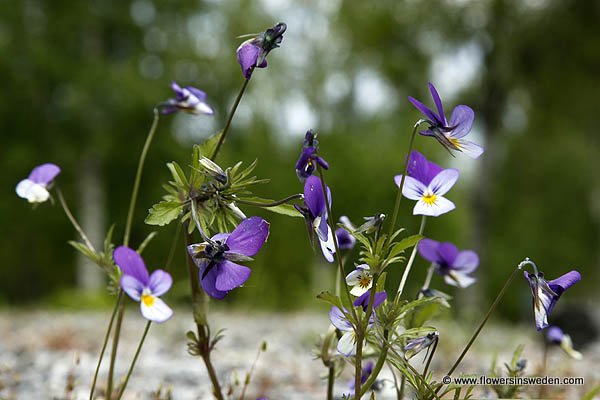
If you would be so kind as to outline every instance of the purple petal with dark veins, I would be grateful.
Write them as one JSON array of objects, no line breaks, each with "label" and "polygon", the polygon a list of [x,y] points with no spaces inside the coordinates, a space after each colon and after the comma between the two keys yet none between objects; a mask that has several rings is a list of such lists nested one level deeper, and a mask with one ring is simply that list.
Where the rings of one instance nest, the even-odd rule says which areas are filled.
[{"label": "purple petal with dark veins", "polygon": [[438,250],[439,256],[443,261],[443,263],[449,265],[447,266],[452,266],[458,254],[458,250],[456,246],[449,242],[443,242],[438,246]]},{"label": "purple petal with dark veins", "polygon": [[218,268],[215,284],[215,288],[220,291],[229,291],[242,285],[247,281],[252,271],[247,267],[226,260],[218,265],[216,268]]},{"label": "purple petal with dark veins", "polygon": [[212,269],[202,278],[204,273],[204,269],[208,266],[208,262],[203,262],[200,266],[199,273],[199,277],[201,286],[206,293],[213,298],[218,300],[222,299],[226,296],[228,292],[219,290],[216,287],[216,282],[218,271],[218,265],[212,267]]},{"label": "purple petal with dark veins", "polygon": [[61,172],[60,168],[56,165],[52,163],[45,163],[34,168],[29,175],[28,179],[36,183],[47,185]]},{"label": "purple petal with dark veins", "polygon": [[342,311],[337,307],[333,306],[328,314],[331,323],[338,329],[343,332],[345,332],[353,330],[352,324],[348,320]]},{"label": "purple petal with dark veins", "polygon": [[423,113],[426,118],[433,124],[439,124],[440,122],[436,114],[430,109],[422,103],[416,99],[410,96],[408,96],[408,100],[422,113]]},{"label": "purple petal with dark veins", "polygon": [[574,270],[565,274],[560,277],[548,282],[549,287],[560,297],[564,291],[573,285],[581,280],[581,276],[579,272]]},{"label": "purple petal with dark veins", "polygon": [[464,137],[471,131],[474,119],[474,111],[469,107],[465,105],[460,105],[455,107],[452,113],[450,123],[449,125],[454,128],[449,132],[448,136],[454,139],[458,139]]},{"label": "purple petal with dark veins", "polygon": [[424,155],[417,151],[412,151],[409,158],[408,171],[407,169],[408,175],[420,181],[425,185],[429,185],[431,181],[438,173],[442,171],[442,168],[436,164],[432,162],[428,161]]},{"label": "purple petal with dark veins", "polygon": [[438,248],[440,244],[439,242],[428,238],[424,238],[418,243],[417,248],[418,252],[423,258],[430,262],[438,264],[444,262],[439,253]]},{"label": "purple petal with dark veins", "polygon": [[349,250],[353,248],[357,240],[345,229],[340,227],[335,230],[335,234],[338,242],[338,248],[341,250]]},{"label": "purple petal with dark veins", "polygon": [[260,217],[254,216],[242,221],[229,236],[225,242],[231,251],[236,252],[251,257],[257,254],[267,239],[269,232],[269,223]]},{"label": "purple petal with dark veins", "polygon": [[151,274],[149,278],[148,286],[153,295],[157,296],[161,296],[167,292],[171,288],[173,280],[170,274],[163,270],[158,269]]},{"label": "purple petal with dark veins", "polygon": [[[370,298],[370,290],[369,290],[355,300],[353,303],[354,306],[362,306],[363,310],[366,311],[368,307]],[[374,302],[373,309],[375,309],[384,302],[387,298],[387,293],[384,291],[375,293],[374,298]]]},{"label": "purple petal with dark veins", "polygon": [[432,83],[429,83],[429,88],[433,99],[438,111],[438,120],[443,126],[447,126],[447,122],[445,116],[441,99],[437,91]]},{"label": "purple petal with dark veins", "polygon": [[134,250],[125,246],[119,246],[114,250],[113,257],[115,262],[124,275],[129,275],[134,277],[145,286],[148,286],[149,276],[145,264],[141,256]]}]

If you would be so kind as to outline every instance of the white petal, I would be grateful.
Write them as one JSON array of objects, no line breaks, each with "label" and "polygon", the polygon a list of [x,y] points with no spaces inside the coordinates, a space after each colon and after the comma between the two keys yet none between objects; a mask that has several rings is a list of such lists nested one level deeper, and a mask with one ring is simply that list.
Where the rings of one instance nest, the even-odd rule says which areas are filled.
[{"label": "white petal", "polygon": [[369,285],[365,288],[359,285],[354,286],[350,292],[353,296],[360,296],[367,292],[372,286],[372,280],[371,280]]},{"label": "white petal", "polygon": [[148,320],[155,322],[160,323],[167,321],[173,314],[172,309],[168,306],[159,297],[154,297],[154,301],[151,306],[147,306],[144,301],[140,301],[141,307],[141,312],[144,317]]},{"label": "white petal", "polygon": [[359,284],[359,280],[363,273],[363,271],[359,269],[356,269],[349,273],[346,277],[346,282],[349,286],[353,286]]},{"label": "white petal", "polygon": [[453,271],[443,277],[446,283],[452,286],[463,288],[465,288],[471,285],[476,282],[476,279],[465,274],[455,271]]},{"label": "white petal", "polygon": [[203,102],[199,102],[195,107],[195,111],[199,113],[204,114],[212,115],[214,112],[210,106]]},{"label": "white petal", "polygon": [[338,342],[337,347],[338,352],[346,356],[350,356],[356,354],[356,339],[354,331],[349,331],[344,333]]},{"label": "white petal", "polygon": [[40,203],[46,201],[49,197],[49,193],[46,189],[44,185],[34,182],[28,179],[26,179],[19,182],[16,188],[16,192],[19,197],[27,199],[31,203]]},{"label": "white petal", "polygon": [[321,246],[322,252],[325,258],[328,262],[333,263],[334,261],[335,248],[333,236],[331,230],[332,229],[328,229],[328,236],[327,241],[322,241],[319,237],[319,241]]},{"label": "white petal", "polygon": [[573,358],[573,359],[580,360],[583,358],[581,353],[573,348],[572,340],[571,339],[569,335],[565,334],[560,345],[561,349],[566,352],[569,356]]},{"label": "white petal", "polygon": [[413,210],[413,215],[420,215],[433,216],[437,217],[454,209],[455,207],[454,203],[444,197],[438,196],[433,204],[430,205],[421,199],[417,202]]},{"label": "white petal", "polygon": [[[427,188],[423,183],[412,177],[406,176],[404,183],[403,189],[402,190],[402,194],[407,198],[413,200],[419,200]],[[402,175],[395,176],[396,185],[399,187],[401,182]]]},{"label": "white petal", "polygon": [[459,176],[459,171],[456,169],[444,169],[433,178],[428,187],[432,192],[438,196],[442,196],[446,194],[452,187],[456,182]]},{"label": "white petal", "polygon": [[471,141],[459,139],[458,144],[459,149],[468,156],[474,159],[478,158],[482,155],[484,151],[483,147]]}]

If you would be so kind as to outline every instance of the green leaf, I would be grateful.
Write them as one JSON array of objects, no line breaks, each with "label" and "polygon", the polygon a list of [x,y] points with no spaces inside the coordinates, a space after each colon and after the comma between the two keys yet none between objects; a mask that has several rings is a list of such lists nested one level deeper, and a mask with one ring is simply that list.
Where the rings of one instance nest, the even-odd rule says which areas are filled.
[{"label": "green leaf", "polygon": [[405,250],[414,246],[425,236],[422,235],[414,235],[406,237],[399,242],[393,245],[388,256],[389,258],[394,257],[399,254]]},{"label": "green leaf", "polygon": [[198,160],[203,156],[209,158],[211,158],[216,146],[220,139],[224,131],[220,131],[214,135],[210,137],[202,144],[197,146],[198,154]]},{"label": "green leaf", "polygon": [[157,234],[157,232],[155,231],[149,234],[140,245],[137,250],[137,252],[141,255],[146,247],[149,243]]},{"label": "green leaf", "polygon": [[582,400],[593,400],[599,393],[600,395],[600,385],[596,385],[587,393],[582,397]]},{"label": "green leaf", "polygon": [[170,171],[175,182],[177,186],[183,188],[187,188],[189,187],[189,183],[186,177],[184,172],[179,165],[175,162],[169,162],[171,163],[167,163],[167,167]]},{"label": "green leaf", "polygon": [[163,226],[168,224],[174,220],[177,219],[183,208],[183,206],[181,203],[173,201],[163,201],[156,204],[150,209],[149,208],[149,213],[144,222],[149,225],[154,225]]},{"label": "green leaf", "polygon": [[281,204],[281,205],[270,207],[264,209],[274,213],[275,213],[292,217],[303,218],[304,218],[302,214],[292,205],[288,204]]},{"label": "green leaf", "polygon": [[337,307],[341,310],[345,309],[344,308],[343,306],[340,298],[327,291],[324,291],[317,295],[317,298]]},{"label": "green leaf", "polygon": [[99,255],[84,244],[79,242],[73,241],[69,241],[68,243],[87,258],[94,262],[94,263],[98,263],[100,259]]}]

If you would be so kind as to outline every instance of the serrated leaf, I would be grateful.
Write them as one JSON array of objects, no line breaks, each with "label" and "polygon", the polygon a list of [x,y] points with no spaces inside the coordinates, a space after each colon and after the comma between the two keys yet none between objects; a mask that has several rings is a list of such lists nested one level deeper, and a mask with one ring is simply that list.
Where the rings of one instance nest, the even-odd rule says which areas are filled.
[{"label": "serrated leaf", "polygon": [[183,206],[181,203],[173,201],[163,201],[156,204],[150,209],[149,208],[149,213],[144,222],[149,225],[154,225],[163,226],[168,224],[174,220],[177,219],[183,208]]},{"label": "serrated leaf", "polygon": [[324,291],[317,295],[317,298],[337,307],[341,310],[345,309],[344,308],[342,304],[341,299],[333,294],[327,291]]},{"label": "serrated leaf", "polygon": [[208,158],[212,158],[213,153],[220,138],[224,131],[220,131],[214,135],[210,137],[203,143],[197,146],[198,152],[198,159],[203,156]]}]

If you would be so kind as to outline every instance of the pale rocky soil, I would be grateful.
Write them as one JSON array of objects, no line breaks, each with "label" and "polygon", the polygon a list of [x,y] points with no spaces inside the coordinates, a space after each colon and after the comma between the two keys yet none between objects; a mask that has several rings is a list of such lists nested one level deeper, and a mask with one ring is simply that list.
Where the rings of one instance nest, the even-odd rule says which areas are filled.
[{"label": "pale rocky soil", "polygon": [[[0,399],[87,399],[92,376],[109,314],[104,312],[10,311],[0,311]],[[277,314],[263,313],[219,312],[211,316],[213,329],[226,328],[225,337],[213,354],[214,362],[222,382],[234,382],[236,373],[242,383],[246,372],[252,363],[262,340],[267,340],[268,349],[259,360],[245,399],[267,396],[270,400],[325,399],[325,382],[321,378],[325,371],[320,361],[313,358],[312,351],[320,333],[325,332],[329,324],[326,314],[310,313]],[[124,399],[157,399],[151,394],[161,387],[171,389],[173,399],[211,399],[209,381],[201,360],[187,355],[185,332],[193,327],[185,310],[177,310],[175,317],[165,325],[153,325],[125,395]],[[542,351],[533,327],[496,325],[487,326],[459,370],[463,372],[478,375],[487,372],[494,353],[498,353],[499,365],[509,361],[513,350],[519,342],[525,345],[524,357],[528,359],[527,370],[529,375],[539,375]],[[548,398],[576,399],[600,381],[600,343],[594,343],[583,349],[584,361],[571,361],[557,348],[549,354],[548,376],[583,376],[586,381],[585,386],[548,387]],[[432,367],[438,380],[460,351],[473,327],[451,322],[435,323],[442,334],[438,355]],[[144,326],[141,316],[132,307],[126,316],[117,371],[121,377],[128,366]],[[351,370],[347,368],[335,387],[339,397],[346,389]],[[389,381],[376,399],[396,399]],[[107,362],[101,370],[100,385],[104,385],[107,368]],[[65,397],[65,391],[69,381],[75,385],[73,391]],[[477,396],[495,397],[480,388]],[[421,357],[417,356],[414,365],[421,370]],[[391,380],[390,371],[385,371],[382,376]],[[537,389],[528,392],[533,397]]]}]

